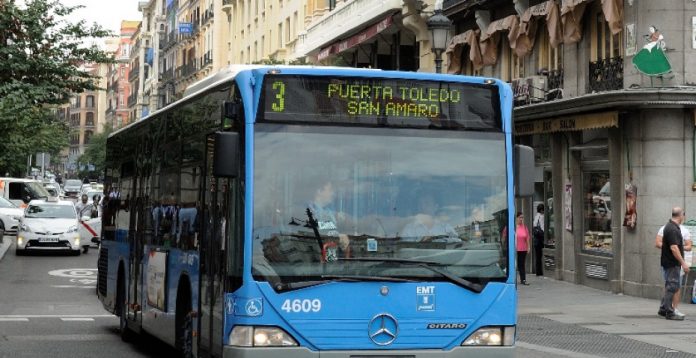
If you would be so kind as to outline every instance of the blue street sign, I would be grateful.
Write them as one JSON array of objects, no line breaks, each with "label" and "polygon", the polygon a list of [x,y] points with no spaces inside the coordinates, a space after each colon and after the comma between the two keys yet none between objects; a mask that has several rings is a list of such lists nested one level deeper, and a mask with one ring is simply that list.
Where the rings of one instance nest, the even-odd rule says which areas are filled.
[{"label": "blue street sign", "polygon": [[192,23],[179,23],[179,33],[182,34],[191,34],[192,32],[192,27],[193,29]]}]

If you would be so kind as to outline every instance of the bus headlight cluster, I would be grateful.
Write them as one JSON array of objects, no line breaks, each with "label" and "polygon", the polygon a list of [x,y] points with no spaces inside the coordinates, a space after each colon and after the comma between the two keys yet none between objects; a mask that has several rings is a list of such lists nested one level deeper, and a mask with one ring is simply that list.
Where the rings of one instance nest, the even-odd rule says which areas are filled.
[{"label": "bus headlight cluster", "polygon": [[234,346],[249,347],[269,347],[292,346],[298,346],[297,342],[286,332],[280,328],[276,327],[260,326],[235,326],[232,331],[229,337],[229,344]]},{"label": "bus headlight cluster", "polygon": [[462,346],[513,346],[515,339],[515,326],[506,326],[504,327],[485,327],[481,328],[468,337],[462,344]]}]

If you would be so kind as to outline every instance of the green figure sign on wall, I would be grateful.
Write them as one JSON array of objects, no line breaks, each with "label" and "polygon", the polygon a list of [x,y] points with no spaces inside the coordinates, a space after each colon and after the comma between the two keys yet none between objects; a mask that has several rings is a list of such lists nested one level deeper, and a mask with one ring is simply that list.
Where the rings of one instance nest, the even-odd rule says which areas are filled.
[{"label": "green figure sign on wall", "polygon": [[671,72],[671,66],[664,52],[666,48],[663,36],[660,33],[654,26],[651,26],[647,44],[634,56],[632,61],[638,71],[645,75],[653,77],[656,76],[660,76]]}]

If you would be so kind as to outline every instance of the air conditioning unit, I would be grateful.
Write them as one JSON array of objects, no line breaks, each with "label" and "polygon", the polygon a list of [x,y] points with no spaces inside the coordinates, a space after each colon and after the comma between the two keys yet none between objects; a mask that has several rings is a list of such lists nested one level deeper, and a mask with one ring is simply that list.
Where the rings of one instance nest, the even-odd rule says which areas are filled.
[{"label": "air conditioning unit", "polygon": [[528,103],[545,101],[548,87],[548,80],[546,76],[531,76],[527,77],[515,79],[511,81],[511,85],[513,92],[515,103]]}]

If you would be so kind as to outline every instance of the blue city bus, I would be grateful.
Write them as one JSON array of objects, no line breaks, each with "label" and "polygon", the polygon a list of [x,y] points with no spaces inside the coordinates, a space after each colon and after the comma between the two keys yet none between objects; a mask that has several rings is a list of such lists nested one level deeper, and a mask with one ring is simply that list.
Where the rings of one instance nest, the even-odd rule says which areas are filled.
[{"label": "blue city bus", "polygon": [[512,92],[508,85],[498,80],[452,75],[345,68],[292,66],[231,66],[191,86],[180,100],[116,132],[107,141],[102,237],[98,263],[97,295],[107,310],[119,316],[122,339],[143,331],[177,348],[183,356],[254,357],[415,357],[514,356],[517,299],[514,246],[514,194],[528,194],[533,154],[529,148],[512,145]]}]

